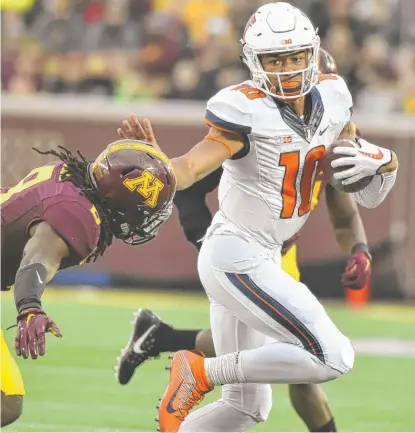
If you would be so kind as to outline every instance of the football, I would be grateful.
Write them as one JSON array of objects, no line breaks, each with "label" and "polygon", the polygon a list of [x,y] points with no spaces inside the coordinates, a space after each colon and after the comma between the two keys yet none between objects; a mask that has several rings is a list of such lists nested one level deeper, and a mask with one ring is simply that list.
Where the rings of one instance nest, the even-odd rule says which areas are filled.
[{"label": "football", "polygon": [[333,153],[333,149],[336,147],[355,147],[359,146],[352,141],[345,139],[335,141],[327,148],[323,159],[321,165],[325,180],[329,183],[335,188],[343,192],[352,193],[360,191],[366,187],[371,181],[373,177],[371,176],[365,177],[354,183],[349,185],[343,185],[341,181],[335,179],[333,175],[337,172],[346,170],[352,167],[350,166],[346,166],[339,168],[335,168],[331,167],[331,162],[336,159],[343,157],[342,155]]}]

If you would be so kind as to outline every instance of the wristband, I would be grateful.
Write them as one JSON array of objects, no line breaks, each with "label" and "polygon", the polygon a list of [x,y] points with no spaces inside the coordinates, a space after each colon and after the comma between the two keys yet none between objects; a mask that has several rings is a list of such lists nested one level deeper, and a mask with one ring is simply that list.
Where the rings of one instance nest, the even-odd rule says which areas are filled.
[{"label": "wristband", "polygon": [[352,255],[359,251],[363,251],[372,262],[372,257],[369,251],[369,248],[367,244],[363,243],[358,243],[354,245],[351,251],[351,253]]},{"label": "wristband", "polygon": [[16,307],[19,313],[25,309],[32,308],[42,308],[41,303],[41,298],[46,284],[47,272],[46,267],[40,263],[34,263],[17,270],[14,291],[14,295]]}]

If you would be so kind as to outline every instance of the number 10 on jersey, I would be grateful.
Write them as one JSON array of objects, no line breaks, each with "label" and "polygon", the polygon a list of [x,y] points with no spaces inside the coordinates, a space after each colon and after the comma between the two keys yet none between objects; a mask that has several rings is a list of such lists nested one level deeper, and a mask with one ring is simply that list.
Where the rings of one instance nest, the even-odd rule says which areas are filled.
[{"label": "number 10 on jersey", "polygon": [[[282,203],[281,218],[288,219],[293,217],[294,211],[298,200],[299,201],[298,216],[302,216],[308,213],[311,209],[312,195],[317,172],[318,165],[324,156],[325,150],[325,146],[319,146],[310,150],[307,154],[305,158],[303,170],[300,176],[299,182],[297,182],[300,171],[300,151],[295,151],[282,153],[280,157],[279,166],[284,167],[285,171],[282,188]],[[297,183],[298,183],[301,191],[297,191]]]}]

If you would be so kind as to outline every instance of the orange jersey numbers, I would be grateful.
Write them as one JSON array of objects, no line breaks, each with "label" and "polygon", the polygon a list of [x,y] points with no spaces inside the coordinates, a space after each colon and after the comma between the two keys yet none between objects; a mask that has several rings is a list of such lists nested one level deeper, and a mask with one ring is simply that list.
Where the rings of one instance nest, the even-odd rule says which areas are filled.
[{"label": "orange jersey numbers", "polygon": [[5,192],[1,194],[1,204],[3,204],[12,197],[12,196],[21,192],[32,186],[48,180],[51,178],[56,167],[53,165],[48,166],[44,166],[36,168],[33,170],[15,186],[10,188]]},{"label": "orange jersey numbers", "polygon": [[237,86],[232,90],[239,91],[241,91],[247,98],[252,100],[254,99],[261,98],[265,98],[266,94],[262,91],[256,88],[250,86],[246,84],[241,84],[243,85]]},{"label": "orange jersey numbers", "polygon": [[[325,150],[325,146],[319,146],[310,150],[306,155],[302,172],[300,173],[300,151],[281,153],[279,165],[284,167],[285,171],[282,188],[282,203],[281,218],[292,218],[298,199],[300,203],[298,210],[298,214],[300,217],[310,212],[312,203],[313,191],[315,183],[318,164],[324,156]],[[300,191],[297,190],[297,179],[300,174],[299,186]]]},{"label": "orange jersey numbers", "polygon": [[158,198],[161,191],[164,187],[164,184],[151,173],[147,170],[144,170],[141,176],[133,179],[127,179],[122,183],[131,191],[135,190],[146,199],[145,203],[150,207],[153,208],[157,206]]},{"label": "orange jersey numbers", "polygon": [[297,199],[296,185],[296,181],[299,169],[299,151],[294,151],[281,154],[280,159],[280,166],[284,166],[285,171],[282,188],[282,192],[283,204],[281,214],[281,218],[291,218],[294,212],[295,207]]}]

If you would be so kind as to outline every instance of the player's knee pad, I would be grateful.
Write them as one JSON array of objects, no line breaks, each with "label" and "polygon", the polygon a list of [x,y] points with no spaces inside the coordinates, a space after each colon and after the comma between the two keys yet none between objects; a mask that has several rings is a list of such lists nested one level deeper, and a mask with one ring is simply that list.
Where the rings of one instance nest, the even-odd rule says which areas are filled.
[{"label": "player's knee pad", "polygon": [[345,338],[345,340],[342,346],[341,351],[341,356],[342,364],[341,364],[344,370],[344,373],[346,373],[352,369],[354,365],[355,354],[354,349],[350,340],[351,339]]},{"label": "player's knee pad", "polygon": [[227,404],[251,417],[251,418],[257,422],[262,422],[267,420],[272,407],[272,390],[270,385],[264,384],[258,384],[244,383],[242,384],[224,385],[222,389],[222,401]]},{"label": "player's knee pad", "polygon": [[350,340],[346,337],[342,335],[342,338],[338,340],[334,346],[329,350],[327,360],[327,364],[334,369],[340,373],[337,376],[337,377],[348,372],[353,368],[355,355],[353,347]]}]

